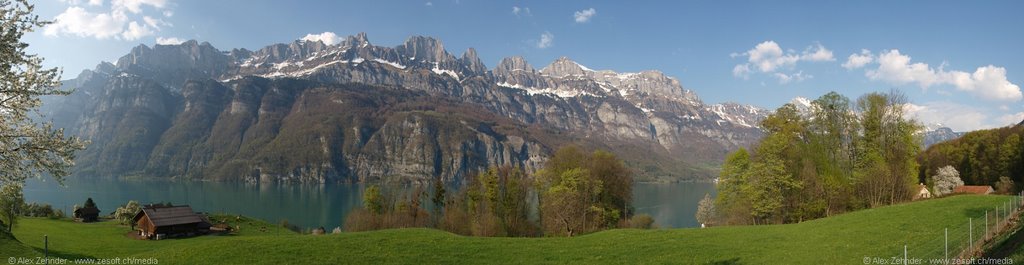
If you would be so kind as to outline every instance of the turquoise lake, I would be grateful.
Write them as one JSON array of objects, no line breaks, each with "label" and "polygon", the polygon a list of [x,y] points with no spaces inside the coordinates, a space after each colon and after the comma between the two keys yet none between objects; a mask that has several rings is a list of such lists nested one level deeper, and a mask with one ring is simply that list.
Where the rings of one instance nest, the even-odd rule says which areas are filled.
[{"label": "turquoise lake", "polygon": [[[175,205],[190,205],[196,211],[216,213],[223,212],[236,213],[266,220],[272,223],[278,223],[284,220],[303,228],[322,227],[329,229],[342,225],[346,213],[361,205],[363,185],[345,184],[252,184],[228,182],[141,180],[126,180],[99,178],[68,178],[62,187],[50,179],[41,180],[32,179],[27,182],[24,192],[26,202],[47,203],[68,213],[75,204],[82,205],[87,198],[91,197],[105,215],[132,199],[144,204],[162,202],[169,202]],[[638,212],[652,215],[660,227],[682,228],[699,226],[694,217],[698,202],[706,193],[715,196],[714,183],[674,183],[662,184],[636,183],[634,187],[634,206]]]}]

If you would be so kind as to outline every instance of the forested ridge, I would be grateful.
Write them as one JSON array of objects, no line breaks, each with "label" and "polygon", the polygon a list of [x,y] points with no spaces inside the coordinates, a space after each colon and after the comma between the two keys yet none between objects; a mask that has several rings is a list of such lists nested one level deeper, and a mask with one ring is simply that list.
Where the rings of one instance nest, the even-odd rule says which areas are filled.
[{"label": "forested ridge", "polygon": [[960,177],[966,185],[992,185],[996,190],[1000,188],[1000,178],[1005,177],[1017,184],[1012,186],[1009,191],[1017,191],[1021,188],[1019,183],[1024,183],[1024,144],[1021,143],[1024,137],[1024,123],[1013,126],[970,132],[957,139],[933,145],[923,152],[918,159],[921,166],[917,175],[923,183],[930,184],[928,176],[935,175],[936,171],[943,166],[950,165],[958,170]]}]

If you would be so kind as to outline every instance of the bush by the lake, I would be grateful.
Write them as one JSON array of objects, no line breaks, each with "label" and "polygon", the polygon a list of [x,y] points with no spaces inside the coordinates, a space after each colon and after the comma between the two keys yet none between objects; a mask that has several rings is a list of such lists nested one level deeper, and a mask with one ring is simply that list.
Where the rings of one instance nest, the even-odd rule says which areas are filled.
[{"label": "bush by the lake", "polygon": [[705,227],[713,225],[713,222],[716,215],[716,211],[714,206],[714,202],[710,195],[706,194],[703,199],[699,201],[697,211],[695,215],[696,220],[700,223],[702,227]]},{"label": "bush by the lake", "polygon": [[612,154],[604,151],[597,151],[590,154],[584,152],[577,146],[566,146],[557,151],[537,174],[536,186],[539,187],[540,223],[545,235],[557,235],[572,236],[616,227],[620,220],[630,217],[632,196],[632,174],[624,164]]},{"label": "bush by the lake", "polygon": [[430,214],[422,208],[422,200],[426,199],[421,188],[417,187],[412,193],[398,199],[398,195],[385,194],[379,186],[374,185],[367,188],[363,197],[364,207],[352,211],[346,216],[344,226],[346,231],[365,231],[383,229],[418,227],[427,227],[430,222]]},{"label": "bush by the lake", "polygon": [[117,220],[123,225],[134,225],[133,220],[134,216],[141,210],[141,205],[136,201],[132,200],[120,207],[115,210],[113,217]]},{"label": "bush by the lake", "polygon": [[643,229],[649,229],[656,228],[653,217],[647,214],[639,214],[641,215],[636,215],[631,218],[628,223],[628,228]]},{"label": "bush by the lake", "polygon": [[59,219],[65,217],[65,213],[59,209],[55,209],[49,204],[44,204],[31,203],[27,204],[23,204],[20,209],[20,215],[28,217],[47,217],[53,219]]},{"label": "bush by the lake", "polygon": [[[423,208],[423,203],[428,195],[419,185],[410,194],[388,193],[378,186],[370,186],[364,193],[364,206],[351,212],[345,217],[345,231],[361,231],[408,227],[433,227],[461,235],[476,236],[572,236],[617,227],[633,227],[628,220],[632,213],[632,175],[622,162],[610,153],[602,151],[587,153],[574,146],[560,148],[541,170],[532,176],[520,168],[509,166],[493,167],[481,173],[467,177],[464,185],[458,190],[448,191],[440,181],[435,181],[430,200],[433,206],[433,216]],[[652,218],[645,226],[649,227],[653,222]]]},{"label": "bush by the lake", "polygon": [[311,233],[313,235],[323,235],[327,232],[326,231],[324,227],[319,227],[317,228],[312,230]]}]

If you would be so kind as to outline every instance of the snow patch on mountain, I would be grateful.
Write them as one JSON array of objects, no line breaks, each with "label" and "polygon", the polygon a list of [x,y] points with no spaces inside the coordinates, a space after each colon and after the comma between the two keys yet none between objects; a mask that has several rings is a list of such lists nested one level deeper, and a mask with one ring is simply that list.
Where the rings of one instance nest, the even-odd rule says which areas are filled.
[{"label": "snow patch on mountain", "polygon": [[448,75],[455,79],[456,81],[460,81],[460,76],[454,71],[445,69],[441,69],[436,66],[430,70],[437,75]]},{"label": "snow patch on mountain", "polygon": [[377,58],[376,58],[372,60],[374,61],[382,64],[386,64],[396,68],[404,70],[405,68],[406,70],[406,66],[399,63],[393,62],[390,61]]},{"label": "snow patch on mountain", "polygon": [[518,89],[525,91],[527,94],[532,96],[537,95],[553,95],[562,98],[569,98],[581,96],[585,95],[595,97],[599,97],[599,96],[588,92],[574,89],[565,89],[545,88],[529,87],[523,86],[519,84],[511,84],[504,82],[500,82],[495,85],[503,87]]}]

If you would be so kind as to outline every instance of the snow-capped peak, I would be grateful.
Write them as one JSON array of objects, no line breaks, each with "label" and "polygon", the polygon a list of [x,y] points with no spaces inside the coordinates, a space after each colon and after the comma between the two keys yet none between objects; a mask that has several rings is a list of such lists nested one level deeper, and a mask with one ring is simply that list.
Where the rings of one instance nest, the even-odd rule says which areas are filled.
[{"label": "snow-capped peak", "polygon": [[808,108],[811,106],[811,102],[809,99],[802,97],[794,97],[789,103],[796,105],[799,108]]}]

